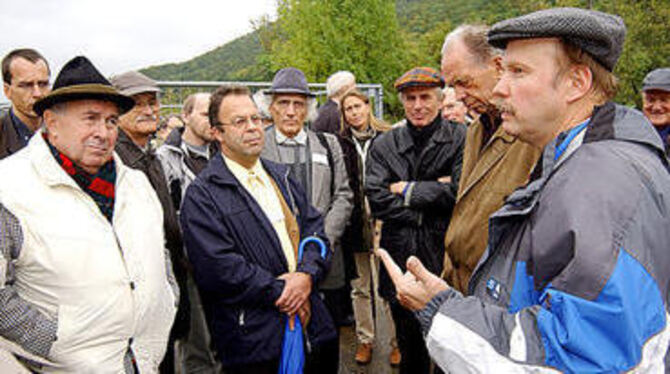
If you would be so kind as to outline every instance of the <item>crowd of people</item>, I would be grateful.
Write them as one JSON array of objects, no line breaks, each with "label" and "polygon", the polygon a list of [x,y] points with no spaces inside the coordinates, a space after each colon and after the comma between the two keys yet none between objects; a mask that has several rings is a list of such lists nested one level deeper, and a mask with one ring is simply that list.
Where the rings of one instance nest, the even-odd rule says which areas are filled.
[{"label": "crowd of people", "polygon": [[[17,373],[280,373],[286,360],[298,360],[299,372],[324,374],[341,372],[340,327],[354,324],[357,345],[354,360],[362,366],[371,362],[374,348],[388,344],[388,362],[402,373],[537,372],[665,372],[670,370],[670,289],[670,200],[670,67],[655,68],[641,83],[642,112],[614,103],[617,83],[613,71],[622,52],[627,28],[619,16],[577,8],[553,8],[502,21],[491,26],[464,24],[447,33],[441,51],[441,71],[420,65],[395,78],[394,86],[404,109],[404,120],[392,126],[372,114],[371,98],[356,88],[356,77],[349,71],[335,72],[326,82],[327,101],[319,107],[302,71],[290,66],[276,72],[270,88],[253,93],[244,85],[230,84],[186,97],[180,114],[160,120],[160,86],[137,70],[105,78],[88,58],[79,55],[64,65],[51,86],[48,60],[32,48],[12,50],[2,60],[3,88],[12,106],[0,119],[0,372]],[[302,329],[301,353],[289,355],[283,347],[286,331]],[[379,325],[390,326],[390,341],[379,342]]]}]

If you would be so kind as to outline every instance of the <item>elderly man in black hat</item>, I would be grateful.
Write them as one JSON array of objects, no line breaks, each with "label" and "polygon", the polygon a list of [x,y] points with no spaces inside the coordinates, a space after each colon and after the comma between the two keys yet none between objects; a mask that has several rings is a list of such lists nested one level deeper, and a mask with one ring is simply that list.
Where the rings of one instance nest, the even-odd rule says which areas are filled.
[{"label": "elderly man in black hat", "polygon": [[393,275],[403,305],[415,310],[427,336],[427,346],[432,357],[442,368],[451,372],[629,372],[667,372],[670,331],[668,304],[670,272],[670,214],[670,176],[662,142],[641,112],[609,102],[616,93],[612,71],[621,52],[626,30],[621,17],[589,10],[556,7],[494,24],[488,35],[489,44],[505,49],[502,77],[494,90],[502,115],[504,130],[544,151],[526,186],[515,191],[491,218],[488,249],[472,276],[467,295],[460,293],[426,270],[416,258],[408,259],[409,272],[403,275],[385,252],[379,252]]},{"label": "elderly man in black hat", "polygon": [[661,68],[651,71],[643,80],[642,92],[643,112],[658,132],[665,145],[667,154],[670,154],[670,68]]},{"label": "elderly man in black hat", "polygon": [[272,97],[269,110],[275,124],[265,130],[265,146],[260,157],[289,166],[290,173],[304,188],[311,204],[323,215],[326,234],[334,251],[332,264],[327,276],[318,286],[325,298],[326,304],[337,326],[343,324],[343,305],[350,304],[345,286],[351,275],[350,271],[353,266],[353,254],[342,252],[341,238],[353,207],[353,193],[348,182],[341,146],[334,135],[314,132],[306,128],[305,124],[314,96],[309,89],[303,71],[290,67],[278,71],[269,90],[264,92]]},{"label": "elderly man in black hat", "polygon": [[[387,249],[396,261],[403,264],[410,255],[417,255],[434,272],[441,272],[444,259],[443,242],[456,198],[466,131],[465,126],[441,119],[440,110],[444,81],[436,70],[428,67],[416,67],[403,74],[395,83],[405,110],[406,123],[384,134],[373,143],[367,156],[365,187],[373,216],[383,221],[380,246]],[[402,357],[400,373],[429,373],[430,361],[424,345],[419,324],[410,313],[401,307],[395,297],[396,292],[386,272],[383,268],[380,272],[379,294],[388,300],[396,327],[398,344]]]},{"label": "elderly man in black hat", "polygon": [[52,92],[35,103],[35,112],[44,118],[45,128],[32,137],[27,147],[0,162],[0,266],[2,279],[0,293],[0,334],[35,355],[47,358],[52,363],[31,369],[43,372],[110,372],[123,373],[156,372],[163,356],[176,309],[177,289],[174,284],[164,243],[161,206],[149,182],[140,172],[130,169],[114,154],[119,116],[134,107],[133,100],[117,91],[85,57],[76,57],[65,65],[56,80]]}]

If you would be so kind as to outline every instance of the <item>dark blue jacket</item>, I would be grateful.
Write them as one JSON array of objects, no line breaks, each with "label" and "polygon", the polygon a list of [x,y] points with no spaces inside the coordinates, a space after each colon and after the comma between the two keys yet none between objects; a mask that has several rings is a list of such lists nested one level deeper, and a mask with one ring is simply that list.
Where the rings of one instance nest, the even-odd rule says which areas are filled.
[{"label": "dark blue jacket", "polygon": [[[276,359],[280,356],[284,327],[287,318],[274,305],[284,288],[284,282],[276,278],[289,270],[278,237],[259,205],[228,169],[221,155],[217,154],[187,189],[181,211],[181,220],[186,248],[194,269],[195,279],[199,289],[212,338],[224,366],[237,365]],[[285,200],[296,216],[302,238],[313,235],[326,239],[321,216],[307,201],[305,193],[293,179],[288,177],[288,168],[262,159],[264,168],[279,187]],[[307,329],[310,344],[314,345],[336,337],[332,321],[322,301],[314,290],[310,296],[312,316]],[[331,258],[322,259],[317,246],[307,246],[297,270],[312,275],[313,285],[317,285],[326,273]]]}]

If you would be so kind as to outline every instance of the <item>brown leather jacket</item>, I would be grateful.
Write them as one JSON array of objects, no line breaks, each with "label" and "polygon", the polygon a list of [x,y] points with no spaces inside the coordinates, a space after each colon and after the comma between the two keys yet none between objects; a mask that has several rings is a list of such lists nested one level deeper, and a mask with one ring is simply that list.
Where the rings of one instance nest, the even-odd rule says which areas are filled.
[{"label": "brown leather jacket", "polygon": [[482,147],[484,127],[479,118],[468,127],[463,155],[463,163],[456,204],[445,239],[445,252],[443,276],[450,284],[461,292],[466,293],[470,276],[486,247],[488,240],[488,217],[502,207],[505,197],[527,181],[530,173],[540,154],[540,150],[521,142],[503,131],[502,126],[498,127],[486,145]]}]

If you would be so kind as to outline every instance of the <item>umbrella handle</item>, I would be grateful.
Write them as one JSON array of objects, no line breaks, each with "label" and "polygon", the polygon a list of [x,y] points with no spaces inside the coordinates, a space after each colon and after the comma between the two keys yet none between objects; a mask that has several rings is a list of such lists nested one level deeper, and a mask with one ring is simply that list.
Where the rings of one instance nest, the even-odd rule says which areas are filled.
[{"label": "umbrella handle", "polygon": [[327,253],[327,248],[325,242],[320,238],[316,236],[310,236],[305,238],[300,242],[298,250],[298,261],[301,261],[302,259],[305,245],[311,243],[315,243],[319,246],[322,258],[325,258]]}]

